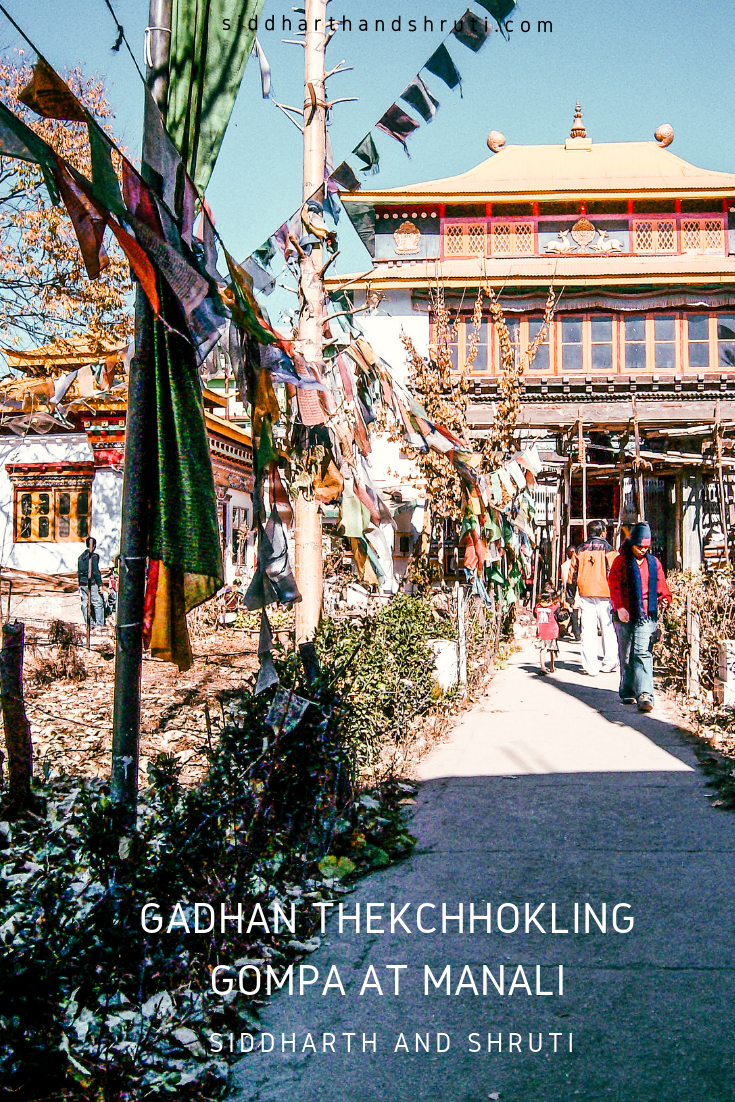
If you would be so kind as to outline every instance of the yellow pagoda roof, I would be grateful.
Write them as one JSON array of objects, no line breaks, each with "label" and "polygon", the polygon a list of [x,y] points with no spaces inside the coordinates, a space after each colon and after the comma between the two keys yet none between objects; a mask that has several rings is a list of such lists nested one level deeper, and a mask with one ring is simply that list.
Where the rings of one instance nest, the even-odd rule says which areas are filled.
[{"label": "yellow pagoda roof", "polygon": [[30,370],[34,371],[68,369],[90,364],[94,364],[113,356],[119,359],[123,357],[127,349],[127,343],[99,343],[93,347],[87,338],[81,337],[71,339],[62,343],[53,342],[33,349],[22,350],[0,347],[0,352],[5,356],[10,368],[17,370]]},{"label": "yellow pagoda roof", "polygon": [[507,146],[469,171],[442,179],[381,190],[362,190],[340,196],[345,203],[389,203],[402,199],[435,201],[469,198],[486,202],[514,199],[536,200],[559,196],[626,198],[642,194],[647,196],[727,197],[735,194],[735,174],[699,168],[653,142],[594,143],[590,140],[579,139],[562,145]]}]

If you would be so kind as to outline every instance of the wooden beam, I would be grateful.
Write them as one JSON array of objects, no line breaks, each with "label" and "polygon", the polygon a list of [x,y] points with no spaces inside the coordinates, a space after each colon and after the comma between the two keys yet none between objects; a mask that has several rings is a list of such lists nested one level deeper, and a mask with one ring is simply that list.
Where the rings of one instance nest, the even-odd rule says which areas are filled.
[{"label": "wooden beam", "polygon": [[640,434],[637,405],[635,396],[632,401],[633,411],[633,424],[635,443],[635,473],[637,504],[637,519],[641,521],[645,521],[645,516],[644,481],[641,463]]},{"label": "wooden beam", "polygon": [[714,433],[714,439],[716,451],[716,463],[721,522],[723,533],[725,561],[728,566],[730,561],[729,547],[727,507],[723,471],[723,432],[720,413],[720,404],[718,400],[716,407]]},{"label": "wooden beam", "polygon": [[583,419],[580,412],[577,428],[577,438],[579,459],[581,464],[582,486],[582,518],[584,535],[584,539],[587,540],[587,464],[586,445],[584,439],[584,428]]},{"label": "wooden beam", "polygon": [[[682,402],[637,400],[638,418],[640,428],[673,427],[680,424],[685,428],[703,422],[711,427],[713,406],[712,401],[700,400]],[[554,428],[558,431],[573,431],[578,417],[579,404],[552,401],[548,404],[523,403],[517,425],[524,429],[545,429]],[[584,404],[584,419],[588,429],[599,428],[625,430],[633,419],[632,401],[617,402],[592,402]],[[493,406],[473,403],[468,406],[467,415],[469,427],[479,430],[488,429],[493,425]],[[721,401],[721,421],[735,420],[735,401]]]}]

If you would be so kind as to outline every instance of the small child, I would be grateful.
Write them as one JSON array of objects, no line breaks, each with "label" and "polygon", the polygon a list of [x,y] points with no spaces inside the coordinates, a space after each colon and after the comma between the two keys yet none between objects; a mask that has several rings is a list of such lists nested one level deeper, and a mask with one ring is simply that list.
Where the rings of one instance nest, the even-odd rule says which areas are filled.
[{"label": "small child", "polygon": [[555,613],[560,606],[559,598],[552,584],[547,584],[539,597],[535,610],[537,629],[537,647],[539,651],[540,670],[543,675],[548,673],[545,663],[545,652],[549,651],[550,661],[550,672],[555,672],[555,658],[559,650],[558,646],[559,626],[556,620]]}]

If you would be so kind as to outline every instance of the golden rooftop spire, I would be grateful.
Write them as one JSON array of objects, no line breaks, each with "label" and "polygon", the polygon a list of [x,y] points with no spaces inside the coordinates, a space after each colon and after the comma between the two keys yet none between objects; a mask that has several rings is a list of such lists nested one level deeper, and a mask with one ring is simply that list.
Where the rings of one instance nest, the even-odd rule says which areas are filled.
[{"label": "golden rooftop spire", "polygon": [[578,100],[576,104],[574,119],[570,135],[571,138],[586,138],[587,136],[586,130],[583,122],[581,110],[581,105]]}]

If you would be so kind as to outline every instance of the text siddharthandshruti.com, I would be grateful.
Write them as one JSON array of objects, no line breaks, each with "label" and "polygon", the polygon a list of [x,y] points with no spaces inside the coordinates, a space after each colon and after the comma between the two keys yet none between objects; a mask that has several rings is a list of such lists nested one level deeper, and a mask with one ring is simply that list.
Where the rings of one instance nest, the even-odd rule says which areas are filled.
[{"label": "text siddharthandshruti.com", "polygon": [[[317,32],[323,30],[331,34],[341,33],[374,34],[432,34],[437,33],[448,34],[455,30],[459,33],[468,28],[472,33],[482,32],[486,35],[494,31],[501,33],[501,28],[492,20],[472,14],[463,16],[460,20],[432,18],[426,15],[408,19],[403,13],[389,19],[375,18],[359,18],[354,15],[314,20],[314,25],[308,28],[306,19],[283,14],[280,18],[273,15],[263,19],[256,16],[240,22],[251,32],[261,34],[265,32],[288,33],[304,33],[309,29]],[[508,36],[515,34],[553,34],[552,20],[520,20],[516,18],[504,21],[502,31]],[[232,32],[239,24],[234,20],[223,18],[222,29],[225,33]]]}]

